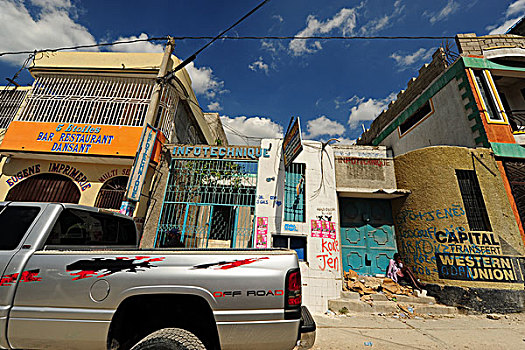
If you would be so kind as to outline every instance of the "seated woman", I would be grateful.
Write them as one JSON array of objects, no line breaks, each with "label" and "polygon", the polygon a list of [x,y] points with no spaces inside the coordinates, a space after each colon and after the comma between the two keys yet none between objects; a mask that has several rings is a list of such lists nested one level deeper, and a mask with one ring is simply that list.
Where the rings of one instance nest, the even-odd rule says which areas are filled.
[{"label": "seated woman", "polygon": [[399,283],[400,281],[404,281],[411,285],[420,291],[423,289],[424,285],[419,282],[414,275],[410,269],[403,264],[401,256],[399,253],[395,253],[394,258],[390,260],[386,276],[394,281],[394,282]]}]

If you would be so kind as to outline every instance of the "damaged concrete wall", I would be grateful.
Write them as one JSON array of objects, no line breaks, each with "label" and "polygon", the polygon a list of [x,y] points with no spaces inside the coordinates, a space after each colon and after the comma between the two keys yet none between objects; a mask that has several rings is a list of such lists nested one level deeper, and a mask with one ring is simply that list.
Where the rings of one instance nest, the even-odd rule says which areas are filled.
[{"label": "damaged concrete wall", "polygon": [[525,49],[525,37],[512,34],[505,34],[489,35],[478,37],[473,33],[466,34],[456,34],[456,44],[460,53],[466,55],[470,55],[481,56],[486,55],[489,51],[497,49],[512,49],[516,48],[521,49]]},{"label": "damaged concrete wall", "polygon": [[396,188],[393,158],[391,151],[384,146],[367,146],[345,145],[332,145],[335,159],[335,171],[337,192],[342,192],[363,190],[392,189]]}]

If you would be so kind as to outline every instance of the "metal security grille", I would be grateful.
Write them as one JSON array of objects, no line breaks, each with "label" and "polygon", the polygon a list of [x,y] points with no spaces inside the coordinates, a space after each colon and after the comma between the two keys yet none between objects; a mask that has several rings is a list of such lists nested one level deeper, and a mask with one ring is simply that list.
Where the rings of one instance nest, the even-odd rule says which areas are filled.
[{"label": "metal security grille", "polygon": [[179,99],[175,90],[175,89],[168,85],[163,88],[159,104],[158,116],[157,117],[156,126],[160,125],[160,129],[169,142],[173,141],[171,139],[174,127],[174,120],[177,106]]},{"label": "metal security grille", "polygon": [[305,173],[306,167],[304,163],[292,163],[286,171],[285,174],[285,187],[284,210],[284,221],[305,222]]},{"label": "metal security grille", "polygon": [[490,231],[492,230],[479,184],[475,171],[469,170],[460,170],[456,169],[456,174],[462,197],[470,230],[475,231]]},{"label": "metal security grille", "polygon": [[7,128],[15,116],[29,91],[29,89],[25,88],[20,88],[14,89],[12,88],[0,87],[0,129]]},{"label": "metal security grille", "polygon": [[504,165],[506,172],[511,188],[512,194],[514,198],[523,226],[525,227],[525,163],[521,162],[515,162],[505,161]]},{"label": "metal security grille", "polygon": [[149,104],[154,83],[154,79],[111,77],[87,75],[47,75],[37,77],[33,85],[31,92],[27,98],[27,103],[19,120],[24,121],[43,122],[84,123],[110,125],[143,126],[145,117]]},{"label": "metal security grille", "polygon": [[107,181],[102,187],[99,192],[96,199],[95,206],[100,208],[119,209],[124,198],[125,193],[128,180],[128,176],[119,176]]},{"label": "metal security grille", "polygon": [[157,233],[156,246],[165,246],[168,241],[166,233],[171,230],[179,232],[186,247],[205,248],[225,248],[229,247],[246,248],[252,246],[257,174],[257,162],[247,161],[184,159],[174,159],[172,161]]}]

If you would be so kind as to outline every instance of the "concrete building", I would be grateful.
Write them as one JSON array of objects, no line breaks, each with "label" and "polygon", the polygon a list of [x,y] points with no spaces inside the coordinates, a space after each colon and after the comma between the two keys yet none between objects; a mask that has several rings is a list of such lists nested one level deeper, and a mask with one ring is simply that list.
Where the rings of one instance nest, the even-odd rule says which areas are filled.
[{"label": "concrete building", "polygon": [[358,141],[362,145],[383,145],[393,151],[397,185],[412,192],[407,196],[393,201],[393,205],[398,247],[414,271],[442,301],[486,311],[501,311],[522,310],[525,305],[521,260],[525,251],[523,225],[525,217],[525,158],[523,133],[525,102],[525,38],[512,34],[478,37],[474,34],[459,34],[456,38],[460,56],[451,63],[450,54],[440,48],[434,54],[431,62],[420,69],[418,77],[410,80],[406,90],[400,92],[388,108],[380,114]]},{"label": "concrete building", "polygon": [[[145,222],[145,233],[141,243],[142,247],[165,246],[166,232],[175,228],[181,233],[185,247],[208,248],[261,248],[277,247],[295,249],[298,255],[303,276],[304,301],[314,312],[324,312],[327,307],[327,301],[338,296],[341,289],[341,266],[334,156],[330,146],[321,152],[321,143],[307,141],[303,143],[304,150],[286,171],[281,157],[282,139],[264,139],[259,147],[242,146],[168,145],[159,169],[163,176],[152,194],[151,214]],[[319,158],[322,153],[324,165],[322,169]]]},{"label": "concrete building", "polygon": [[283,139],[263,139],[260,147],[236,146],[166,145],[166,151],[159,166],[160,179],[152,194],[151,214],[146,219],[144,236],[141,243],[143,247],[162,246],[166,245],[166,232],[175,229],[180,232],[185,247],[208,248],[290,248],[297,252],[302,272],[304,303],[314,312],[326,312],[328,300],[338,298],[342,288],[342,272],[351,269],[367,274],[385,274],[388,263],[396,249],[390,203],[393,198],[406,195],[407,191],[397,190],[392,159],[385,147],[353,146],[332,146],[313,141],[302,141],[302,151],[286,169],[282,155]]},{"label": "concrete building", "polygon": [[[190,77],[184,69],[177,72],[174,78],[160,90],[160,99],[157,116],[147,117],[163,54],[94,52],[50,52],[37,54],[29,70],[35,79],[31,89],[19,88],[15,92],[24,95],[18,108],[2,108],[2,127],[7,129],[0,147],[2,156],[0,182],[0,200],[49,201],[70,202],[119,210],[141,137],[148,125],[159,131],[152,145],[153,149],[151,161],[147,168],[140,200],[133,214],[140,225],[145,218],[150,188],[155,182],[154,171],[159,161],[162,143],[171,142],[215,144],[218,136],[213,134],[198,104],[191,86]],[[166,65],[168,70],[181,62],[171,55]],[[3,95],[15,93],[7,91]]]},{"label": "concrete building", "polygon": [[335,161],[336,187],[338,198],[338,208],[340,219],[341,251],[343,271],[353,270],[360,274],[367,275],[385,275],[388,264],[396,250],[396,244],[394,224],[391,203],[393,199],[407,195],[408,191],[397,188],[392,152],[383,146],[361,146],[333,145]]}]

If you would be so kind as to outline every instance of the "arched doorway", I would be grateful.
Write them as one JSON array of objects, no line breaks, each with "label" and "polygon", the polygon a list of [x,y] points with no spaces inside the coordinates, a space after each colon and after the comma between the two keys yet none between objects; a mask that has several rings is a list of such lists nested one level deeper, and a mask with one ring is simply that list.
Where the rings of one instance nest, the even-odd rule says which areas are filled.
[{"label": "arched doorway", "polygon": [[78,203],[80,198],[80,192],[78,188],[71,179],[61,175],[55,174],[37,174],[21,182],[9,190],[5,200],[10,201],[50,202]]},{"label": "arched doorway", "polygon": [[117,176],[105,182],[98,194],[95,204],[95,206],[101,208],[116,209],[120,209],[123,200],[127,185],[128,180],[128,176]]}]

